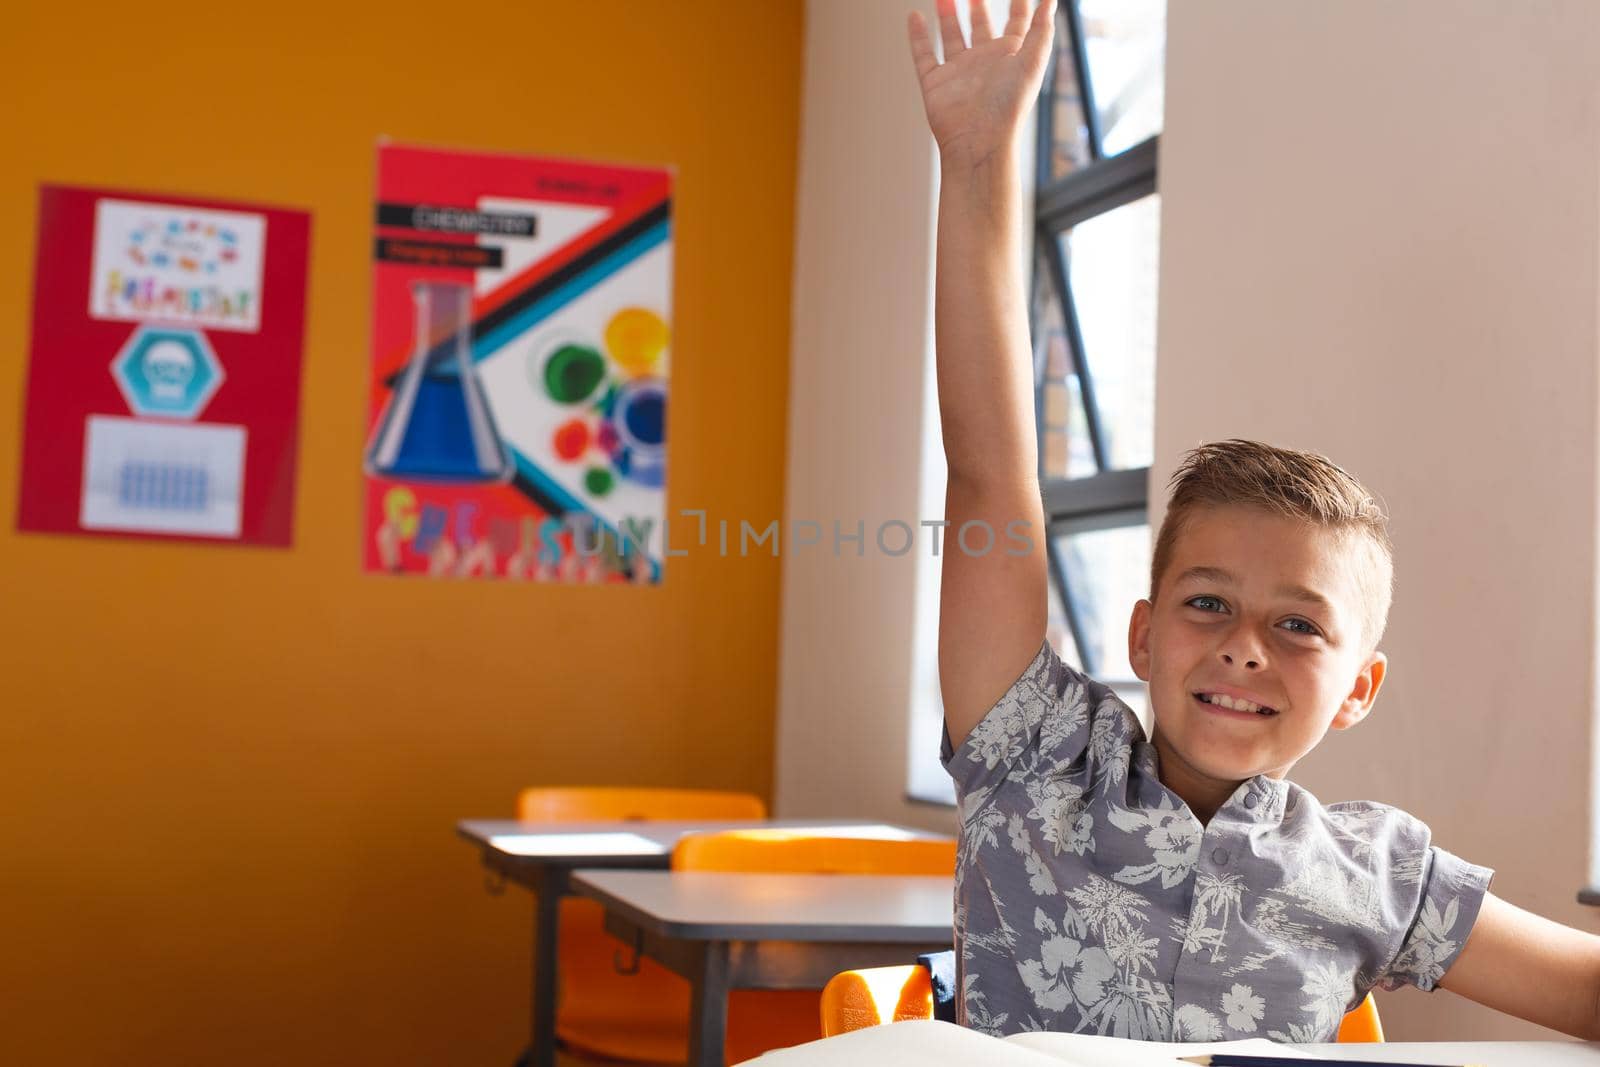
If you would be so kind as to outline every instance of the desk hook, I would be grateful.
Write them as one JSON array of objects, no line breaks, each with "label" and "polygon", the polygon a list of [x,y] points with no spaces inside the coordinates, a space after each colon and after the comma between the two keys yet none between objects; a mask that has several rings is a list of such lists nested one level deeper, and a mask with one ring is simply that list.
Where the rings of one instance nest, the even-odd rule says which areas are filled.
[{"label": "desk hook", "polygon": [[493,896],[500,896],[504,894],[506,885],[506,877],[503,872],[491,871],[485,873],[484,880],[484,889],[487,894]]},{"label": "desk hook", "polygon": [[613,962],[614,968],[619,975],[634,975],[639,972],[643,938],[642,931],[635,931],[633,939],[631,962],[624,964],[622,950],[614,952]]}]

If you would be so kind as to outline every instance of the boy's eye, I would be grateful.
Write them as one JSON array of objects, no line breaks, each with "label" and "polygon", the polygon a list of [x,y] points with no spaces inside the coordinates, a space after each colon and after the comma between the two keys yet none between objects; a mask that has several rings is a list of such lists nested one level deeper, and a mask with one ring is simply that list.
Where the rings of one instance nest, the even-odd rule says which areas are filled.
[{"label": "boy's eye", "polygon": [[1215,612],[1224,610],[1224,605],[1219,598],[1208,595],[1201,595],[1189,599],[1186,604],[1197,608],[1203,611]]},{"label": "boy's eye", "polygon": [[1317,628],[1306,620],[1297,618],[1292,618],[1284,621],[1283,626],[1292,632],[1299,634],[1316,635],[1318,632]]}]

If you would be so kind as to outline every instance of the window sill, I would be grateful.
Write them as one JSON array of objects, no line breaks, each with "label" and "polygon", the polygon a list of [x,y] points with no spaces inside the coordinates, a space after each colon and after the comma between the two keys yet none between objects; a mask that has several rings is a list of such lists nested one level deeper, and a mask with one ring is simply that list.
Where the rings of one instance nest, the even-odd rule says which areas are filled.
[{"label": "window sill", "polygon": [[[926,795],[920,795],[914,792],[908,791],[904,794],[905,801],[912,804],[944,810],[954,810],[957,804],[951,799]],[[1600,896],[1596,897],[1595,903],[1600,904]]]}]

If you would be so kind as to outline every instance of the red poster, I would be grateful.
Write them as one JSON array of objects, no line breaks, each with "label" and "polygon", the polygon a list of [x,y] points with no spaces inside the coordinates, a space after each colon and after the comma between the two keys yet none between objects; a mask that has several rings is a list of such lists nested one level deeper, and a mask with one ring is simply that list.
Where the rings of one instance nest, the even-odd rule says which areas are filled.
[{"label": "red poster", "polygon": [[17,527],[25,531],[170,538],[277,546],[291,544],[310,218],[307,213],[264,206],[59,186],[42,186],[40,196],[31,345]]}]

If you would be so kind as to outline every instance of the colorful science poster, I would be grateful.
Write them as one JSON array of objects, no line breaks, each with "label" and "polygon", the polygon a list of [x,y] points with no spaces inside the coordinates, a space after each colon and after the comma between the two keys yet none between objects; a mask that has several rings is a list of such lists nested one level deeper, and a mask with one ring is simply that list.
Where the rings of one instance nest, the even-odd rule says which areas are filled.
[{"label": "colorful science poster", "polygon": [[30,361],[27,384],[18,528],[27,531],[189,539],[287,547],[292,537],[298,412],[310,219],[304,212],[236,203],[44,185],[40,194]]},{"label": "colorful science poster", "polygon": [[660,582],[662,564],[672,263],[670,171],[505,155],[477,154],[385,144],[378,149],[372,369],[365,456],[364,564],[368,572],[560,582]]}]

